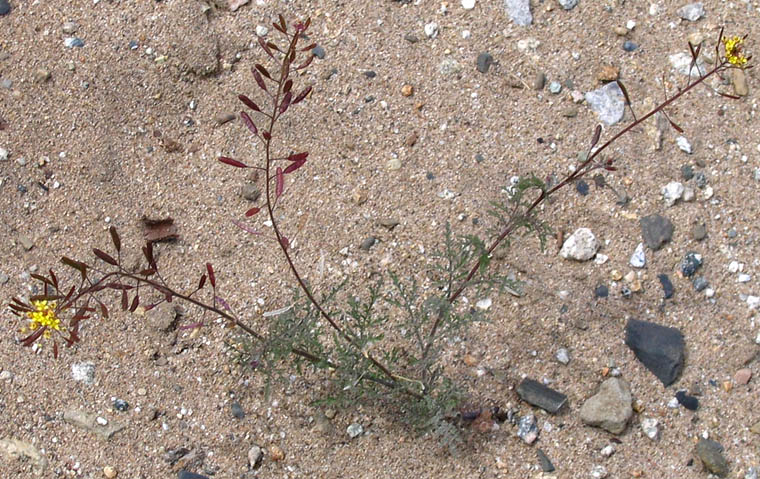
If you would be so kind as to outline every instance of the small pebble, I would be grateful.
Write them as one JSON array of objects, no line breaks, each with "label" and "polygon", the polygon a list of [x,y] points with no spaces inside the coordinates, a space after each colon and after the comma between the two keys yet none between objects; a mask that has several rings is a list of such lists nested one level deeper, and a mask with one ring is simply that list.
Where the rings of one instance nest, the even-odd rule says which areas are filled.
[{"label": "small pebble", "polygon": [[477,70],[481,73],[487,73],[490,67],[494,62],[492,55],[487,52],[483,52],[478,55],[476,62]]},{"label": "small pebble", "polygon": [[534,78],[532,86],[534,90],[538,90],[539,91],[543,89],[545,85],[546,79],[546,75],[542,72],[537,72]]},{"label": "small pebble", "polygon": [[683,180],[687,181],[693,178],[694,176],[693,167],[690,165],[683,165],[680,170],[681,172],[681,176]]},{"label": "small pebble", "polygon": [[113,408],[121,412],[125,412],[129,409],[129,405],[126,400],[121,399],[115,399],[113,403]]},{"label": "small pebble", "polygon": [[672,283],[669,278],[666,274],[661,274],[657,276],[663,288],[664,299],[668,299],[672,297],[674,292],[674,288]]},{"label": "small pebble", "polygon": [[245,417],[245,413],[241,405],[237,402],[233,402],[230,407],[231,412],[233,416],[234,417],[238,419],[242,419]]},{"label": "small pebble", "polygon": [[556,95],[560,93],[562,89],[562,86],[559,82],[555,81],[551,81],[549,85],[549,89],[551,93]]},{"label": "small pebble", "polygon": [[64,46],[68,48],[80,48],[84,46],[84,41],[81,39],[77,37],[69,37],[65,39],[64,40]]},{"label": "small pebble", "polygon": [[698,224],[693,226],[691,231],[693,239],[697,241],[701,241],[707,236],[707,232],[705,224]]},{"label": "small pebble", "polygon": [[692,146],[688,140],[688,139],[683,136],[678,136],[676,140],[677,146],[683,151],[688,154],[692,154]]},{"label": "small pebble", "polygon": [[630,265],[636,268],[643,268],[646,263],[645,251],[644,247],[645,248],[643,243],[639,243],[629,261]]},{"label": "small pebble", "polygon": [[702,291],[706,289],[709,285],[708,281],[705,278],[701,277],[696,277],[692,282],[693,288],[694,286],[695,291]]},{"label": "small pebble", "polygon": [[636,43],[629,40],[628,40],[623,43],[623,49],[628,52],[632,52],[636,50],[638,46]]},{"label": "small pebble", "polygon": [[105,477],[109,479],[113,479],[117,477],[118,473],[117,472],[113,467],[109,466],[105,466],[103,469],[103,473]]},{"label": "small pebble", "polygon": [[608,472],[606,468],[604,466],[600,465],[594,465],[591,470],[590,474],[592,479],[603,479],[607,477],[608,476]]},{"label": "small pebble", "polygon": [[267,29],[269,28],[264,25],[257,25],[255,31],[257,36],[263,37],[268,35],[269,30]]},{"label": "small pebble", "polygon": [[324,59],[326,54],[324,48],[318,45],[312,49],[312,54],[319,59]]},{"label": "small pebble", "polygon": [[657,419],[651,418],[645,418],[641,420],[641,426],[642,430],[648,438],[652,440],[656,440],[659,434],[659,430],[658,427],[659,423]]},{"label": "small pebble", "polygon": [[608,297],[609,291],[607,286],[605,285],[599,285],[595,288],[594,293],[594,295],[599,298],[604,298]]},{"label": "small pebble", "polygon": [[608,458],[612,456],[615,452],[616,451],[614,445],[610,444],[606,446],[600,451],[600,452],[602,456]]},{"label": "small pebble", "polygon": [[351,439],[353,439],[357,437],[363,433],[364,431],[362,425],[357,423],[353,423],[347,427],[347,433]]},{"label": "small pebble", "polygon": [[584,180],[580,180],[576,182],[576,191],[582,196],[587,196],[589,193],[589,185]]},{"label": "small pebble", "polygon": [[78,30],[79,26],[76,22],[67,22],[63,24],[62,29],[63,32],[70,35],[74,33]]},{"label": "small pebble", "polygon": [[569,353],[567,349],[566,348],[562,348],[557,351],[555,358],[556,357],[557,361],[565,365],[567,365],[570,361]]},{"label": "small pebble", "polygon": [[680,269],[684,277],[689,277],[693,276],[698,269],[702,266],[702,255],[692,252],[688,252],[680,264]]},{"label": "small pebble", "polygon": [[372,246],[374,246],[376,242],[377,241],[375,237],[371,236],[365,239],[360,245],[360,249],[364,251],[369,251]]},{"label": "small pebble", "polygon": [[693,411],[697,410],[699,406],[699,402],[697,398],[693,396],[687,395],[685,391],[678,391],[675,396],[677,401],[687,409]]},{"label": "small pebble", "polygon": [[434,38],[438,35],[439,31],[439,26],[436,22],[432,22],[427,24],[424,26],[424,31],[425,35],[429,38]]},{"label": "small pebble", "polygon": [[10,12],[11,8],[10,4],[8,0],[0,0],[0,16],[2,16],[6,15]]},{"label": "small pebble", "polygon": [[737,371],[734,376],[734,380],[737,384],[742,385],[747,385],[750,380],[752,376],[752,371],[748,368],[744,368]]},{"label": "small pebble", "polygon": [[402,86],[401,91],[402,95],[406,97],[407,97],[411,96],[414,92],[414,90],[413,86],[409,84],[406,84]]}]

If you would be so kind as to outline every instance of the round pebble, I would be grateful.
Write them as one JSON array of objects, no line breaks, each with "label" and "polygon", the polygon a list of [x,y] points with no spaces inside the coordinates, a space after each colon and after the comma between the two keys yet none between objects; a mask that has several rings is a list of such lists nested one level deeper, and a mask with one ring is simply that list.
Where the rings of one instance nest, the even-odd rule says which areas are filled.
[{"label": "round pebble", "polygon": [[118,473],[115,468],[114,468],[110,466],[105,466],[103,469],[103,473],[106,478],[111,479],[117,477]]},{"label": "round pebble", "polygon": [[439,31],[439,26],[436,22],[432,22],[427,24],[424,26],[424,32],[428,38],[434,38],[438,35]]},{"label": "round pebble", "polygon": [[407,97],[411,96],[414,92],[414,90],[413,86],[409,84],[406,84],[402,86],[401,91],[402,95],[406,97]]},{"label": "round pebble", "polygon": [[549,89],[552,94],[558,94],[562,91],[562,86],[559,82],[555,81],[551,81],[549,85]]},{"label": "round pebble", "polygon": [[312,49],[312,54],[318,58],[319,59],[324,59],[326,54],[324,48],[318,45]]},{"label": "round pebble", "polygon": [[623,49],[628,52],[632,52],[636,50],[639,46],[634,42],[627,40],[629,41],[625,41],[623,45]]},{"label": "round pebble", "polygon": [[126,400],[121,399],[115,399],[113,403],[113,408],[121,412],[125,412],[129,409],[129,405]]}]

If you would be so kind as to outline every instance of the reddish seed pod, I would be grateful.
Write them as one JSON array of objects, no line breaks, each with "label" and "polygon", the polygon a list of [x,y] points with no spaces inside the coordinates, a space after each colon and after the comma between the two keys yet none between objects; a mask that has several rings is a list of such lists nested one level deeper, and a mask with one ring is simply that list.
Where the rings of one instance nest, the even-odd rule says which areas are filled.
[{"label": "reddish seed pod", "polygon": [[267,88],[261,75],[255,68],[252,68],[252,73],[258,85],[262,90],[267,91]]},{"label": "reddish seed pod", "polygon": [[254,111],[259,112],[261,111],[257,104],[255,103],[246,96],[244,95],[239,95],[238,97],[240,101],[246,105],[246,106]]},{"label": "reddish seed pod", "polygon": [[249,167],[245,164],[239,161],[235,160],[231,158],[222,156],[218,158],[219,161],[228,165],[240,168],[246,168]]},{"label": "reddish seed pod", "polygon": [[250,117],[246,113],[241,111],[240,115],[243,121],[247,127],[254,135],[258,135],[258,131],[257,128]]},{"label": "reddish seed pod", "polygon": [[312,88],[312,86],[307,86],[302,92],[298,94],[292,102],[292,104],[296,104],[304,100],[309,93],[311,92]]},{"label": "reddish seed pod", "polygon": [[284,175],[283,171],[281,167],[277,167],[276,172],[276,182],[275,195],[277,199],[282,195],[284,188]]}]

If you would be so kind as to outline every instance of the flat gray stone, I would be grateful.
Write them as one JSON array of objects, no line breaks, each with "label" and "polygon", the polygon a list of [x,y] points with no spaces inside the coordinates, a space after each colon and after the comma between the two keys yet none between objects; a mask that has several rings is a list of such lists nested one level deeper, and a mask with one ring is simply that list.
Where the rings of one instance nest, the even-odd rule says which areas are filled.
[{"label": "flat gray stone", "polygon": [[63,417],[64,421],[72,425],[93,433],[104,440],[109,440],[115,433],[124,429],[124,426],[113,421],[109,421],[104,425],[98,423],[96,415],[89,414],[77,409],[70,409],[65,411]]},{"label": "flat gray stone", "polygon": [[666,243],[670,241],[673,235],[674,227],[672,223],[668,218],[656,214],[640,218],[641,233],[644,241],[648,247],[654,251],[659,249]]},{"label": "flat gray stone", "polygon": [[622,91],[616,82],[611,82],[595,90],[586,93],[584,97],[593,111],[598,115],[600,121],[608,125],[614,124],[620,121],[623,117],[625,110],[625,103]]},{"label": "flat gray stone", "polygon": [[630,388],[627,382],[620,378],[610,378],[601,384],[598,392],[584,403],[580,411],[581,420],[588,425],[602,428],[614,434],[621,434],[625,429],[627,424],[633,413],[631,405],[632,399]]},{"label": "flat gray stone", "polygon": [[522,399],[530,404],[541,408],[553,414],[557,413],[567,401],[567,396],[546,386],[539,382],[525,377],[517,388],[517,393]]},{"label": "flat gray stone", "polygon": [[532,15],[530,9],[530,0],[505,0],[505,8],[508,14],[514,23],[519,26],[529,26],[532,22]]},{"label": "flat gray stone", "polygon": [[723,455],[723,446],[718,442],[708,439],[701,439],[696,447],[696,454],[708,470],[712,473],[720,477],[724,477],[728,475],[729,470],[727,461]]}]

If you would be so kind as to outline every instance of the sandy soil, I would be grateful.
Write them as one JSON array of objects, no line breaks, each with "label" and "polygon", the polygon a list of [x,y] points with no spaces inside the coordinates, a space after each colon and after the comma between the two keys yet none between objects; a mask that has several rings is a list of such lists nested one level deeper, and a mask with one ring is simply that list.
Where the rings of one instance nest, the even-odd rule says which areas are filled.
[{"label": "sandy soil", "polygon": [[[207,261],[213,263],[227,300],[253,324],[266,329],[261,313],[287,305],[292,281],[271,242],[247,235],[232,224],[251,205],[239,192],[249,178],[215,161],[220,153],[251,162],[261,156],[239,121],[218,122],[239,109],[237,93],[256,94],[249,68],[263,56],[254,45],[255,30],[281,12],[288,18],[313,17],[312,36],[327,52],[298,82],[315,84],[313,95],[279,126],[282,146],[311,151],[310,161],[290,183],[282,214],[285,228],[299,231],[293,250],[307,278],[327,286],[346,276],[358,288],[374,273],[390,270],[423,279],[430,251],[440,244],[447,220],[460,233],[486,231],[488,205],[515,174],[563,175],[586,146],[598,119],[585,104],[574,104],[569,92],[597,89],[599,74],[606,65],[618,67],[636,106],[663,98],[662,79],[671,90],[685,78],[672,71],[667,55],[686,50],[686,36],[701,33],[713,46],[720,24],[733,35],[760,31],[757,2],[705,0],[706,17],[697,22],[682,22],[676,13],[682,2],[656,0],[657,15],[649,14],[650,2],[585,0],[568,12],[552,0],[532,1],[533,25],[522,28],[511,23],[501,0],[478,0],[474,9],[465,11],[458,0],[401,3],[387,0],[252,1],[235,12],[193,0],[13,2],[10,14],[0,18],[0,115],[5,123],[0,139],[10,158],[0,162],[0,272],[9,278],[0,288],[2,301],[31,292],[30,273],[54,266],[61,273],[60,257],[91,258],[91,247],[109,247],[108,226],[115,225],[122,235],[129,263],[138,261],[143,218],[174,217],[180,239],[159,247],[161,269],[179,287],[192,288]],[[535,238],[517,242],[497,267],[525,281],[525,296],[493,296],[487,322],[452,340],[446,368],[481,401],[530,413],[513,389],[523,376],[544,379],[569,396],[569,407],[555,417],[536,410],[541,434],[536,445],[522,443],[509,423],[493,433],[471,437],[458,456],[451,456],[429,437],[417,437],[384,408],[365,405],[337,411],[330,428],[316,426],[323,409],[311,405],[324,390],[324,378],[309,373],[265,399],[261,377],[240,374],[223,351],[231,333],[215,323],[193,336],[189,331],[160,332],[144,318],[120,313],[85,325],[79,346],[64,351],[60,360],[20,347],[16,319],[4,311],[0,368],[13,377],[0,382],[0,438],[12,437],[33,445],[50,461],[42,477],[103,477],[107,465],[124,478],[174,478],[179,467],[215,477],[542,477],[534,449],[543,448],[558,470],[547,477],[590,477],[592,466],[603,465],[612,477],[684,478],[708,476],[692,459],[695,440],[705,433],[722,444],[734,478],[759,465],[758,436],[749,430],[758,421],[756,384],[733,384],[732,377],[743,366],[757,372],[756,318],[740,294],[760,295],[757,158],[756,73],[749,70],[750,95],[733,102],[702,89],[671,110],[695,149],[691,156],[677,149],[674,130],[666,133],[661,151],[653,151],[644,128],[625,138],[612,151],[621,168],[607,180],[632,198],[623,208],[609,189],[592,189],[588,197],[566,189],[542,215],[559,233],[589,226],[603,243],[606,264],[568,262],[557,255],[556,240],[542,254]],[[666,389],[623,345],[623,327],[629,316],[677,327],[684,333],[688,351],[685,370],[676,384]],[[577,410],[595,391],[609,365],[619,368],[642,408],[620,437],[581,424]],[[633,270],[627,263],[641,237],[638,218],[655,213],[667,215],[675,225],[674,239],[662,250],[648,253],[640,292],[625,300],[610,274]],[[679,181],[685,163],[706,174],[715,196],[665,208],[659,190],[669,181]],[[63,422],[63,412],[74,408],[126,425],[108,441]],[[693,249],[705,257],[704,273],[716,295],[710,300],[674,273],[681,257]],[[677,389],[702,390],[698,412],[666,407]],[[1,460],[1,477],[36,477],[30,462]],[[87,361],[96,364],[95,383],[90,385],[72,380],[71,365]],[[538,71],[566,86],[558,96],[531,88]],[[646,416],[660,420],[660,440],[647,439],[638,424]],[[676,286],[676,297],[664,303],[657,275],[667,272]],[[254,443],[267,450],[259,469],[249,472],[247,454]],[[739,284],[727,268],[732,259],[743,264],[751,282]],[[496,62],[486,74],[476,70],[476,57],[488,51]],[[194,452],[174,466],[166,461],[166,453],[183,447]],[[707,239],[694,242],[690,230],[698,221],[707,224]],[[345,428],[354,421],[364,426],[364,435],[350,440]],[[433,21],[441,26],[436,39],[427,38],[422,27]],[[596,299],[592,292],[599,283],[610,286],[610,298]],[[566,367],[553,359],[561,346],[573,357]],[[440,63],[454,59],[462,70],[443,75]],[[539,39],[536,50],[519,51],[519,40]],[[401,223],[391,232],[376,223],[391,216]],[[380,240],[368,253],[358,247],[368,235]],[[637,24],[624,38],[614,32],[631,19]],[[117,396],[131,405],[126,413],[111,408]],[[237,400],[246,416],[237,420],[229,410]],[[82,39],[81,49],[63,46],[68,36]],[[626,38],[640,45],[633,53],[621,48]],[[599,451],[613,442],[617,451],[607,459]],[[500,370],[503,376],[478,375],[484,369]],[[273,461],[274,447],[284,452],[284,460]],[[439,197],[445,189],[457,194],[452,200]],[[413,86],[413,96],[402,95],[404,84]]]}]

